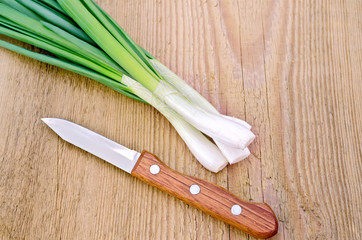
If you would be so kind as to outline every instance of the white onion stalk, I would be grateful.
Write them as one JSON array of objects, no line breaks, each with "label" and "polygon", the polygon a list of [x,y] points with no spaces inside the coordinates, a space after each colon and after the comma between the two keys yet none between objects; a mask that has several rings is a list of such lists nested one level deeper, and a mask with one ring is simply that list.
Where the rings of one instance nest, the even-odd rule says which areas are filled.
[{"label": "white onion stalk", "polygon": [[[235,122],[243,126],[244,127],[245,127],[249,130],[251,130],[252,126],[245,121],[237,118],[225,115],[223,115],[219,113],[221,116],[225,118]],[[198,95],[203,98],[196,90],[194,91],[197,92]],[[215,110],[218,114],[218,111],[210,104]]]},{"label": "white onion stalk", "polygon": [[250,151],[249,148],[242,149],[236,148],[231,147],[222,143],[215,141],[216,144],[224,156],[228,161],[230,164],[234,164],[243,160],[249,156],[250,155]]},{"label": "white onion stalk", "polygon": [[190,101],[166,82],[161,80],[153,93],[166,103],[170,107],[182,116],[185,120],[205,134],[227,145],[237,148],[245,149],[254,139],[255,135],[251,131],[235,122],[223,117],[218,114],[211,113],[201,108]]},{"label": "white onion stalk", "polygon": [[246,122],[240,119],[220,114],[216,108],[200,94],[177,75],[156,59],[150,59],[150,61],[157,70],[165,80],[192,102],[196,104],[203,109],[215,114],[218,114],[235,122],[242,125],[250,130],[251,126]]},{"label": "white onion stalk", "polygon": [[194,127],[187,122],[177,113],[169,107],[157,97],[139,83],[128,76],[124,75],[122,78],[122,83],[129,87],[133,92],[151,105],[155,108],[169,120],[188,147],[197,160],[208,170],[216,173],[223,169],[227,164],[228,162],[218,148],[199,131]]},{"label": "white onion stalk", "polygon": [[[202,108],[212,113],[217,114],[225,118],[233,121],[246,128],[250,130],[251,126],[246,122],[237,118],[227,116],[219,113],[216,108],[197,92],[197,91],[187,84],[179,77],[177,75],[156,59],[152,59],[150,60],[153,65],[167,82],[173,86],[188,99]],[[248,148],[242,149],[233,147],[218,140],[214,139],[215,142],[230,164],[236,163],[246,158],[251,154]]]}]

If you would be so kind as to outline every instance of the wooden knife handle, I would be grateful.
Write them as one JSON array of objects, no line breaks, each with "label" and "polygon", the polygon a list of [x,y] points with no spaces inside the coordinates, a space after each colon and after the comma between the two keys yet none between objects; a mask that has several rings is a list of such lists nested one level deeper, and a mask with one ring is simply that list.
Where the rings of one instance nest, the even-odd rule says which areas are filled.
[{"label": "wooden knife handle", "polygon": [[276,234],[278,230],[278,223],[275,215],[271,208],[265,203],[251,203],[242,200],[233,195],[225,189],[214,184],[197,178],[181,174],[171,169],[165,165],[155,156],[147,151],[143,151],[131,174],[143,181],[151,185],[160,189],[165,192],[182,200],[188,204],[196,207],[216,218],[217,218],[246,233],[258,238],[269,238]]}]

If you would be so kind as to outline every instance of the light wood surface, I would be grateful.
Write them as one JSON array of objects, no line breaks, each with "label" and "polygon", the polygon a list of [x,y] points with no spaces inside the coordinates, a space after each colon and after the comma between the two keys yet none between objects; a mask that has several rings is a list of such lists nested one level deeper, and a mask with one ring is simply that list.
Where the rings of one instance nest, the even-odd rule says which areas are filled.
[{"label": "light wood surface", "polygon": [[279,233],[272,239],[362,239],[362,63],[362,2],[358,0],[313,1],[275,0],[97,0],[103,8],[113,16],[137,42],[183,78],[206,97],[223,113],[243,119],[252,125],[257,140],[250,146],[251,157],[216,174],[206,171],[195,159],[167,120],[150,107],[127,98],[91,80],[1,49],[0,56],[0,239],[253,239],[240,231],[178,200],[87,153],[63,141],[40,121],[40,117],[58,117],[73,121],[138,151],[147,150],[155,154],[170,167],[180,172],[218,184],[242,199],[257,202],[266,202],[274,210],[279,221]]}]

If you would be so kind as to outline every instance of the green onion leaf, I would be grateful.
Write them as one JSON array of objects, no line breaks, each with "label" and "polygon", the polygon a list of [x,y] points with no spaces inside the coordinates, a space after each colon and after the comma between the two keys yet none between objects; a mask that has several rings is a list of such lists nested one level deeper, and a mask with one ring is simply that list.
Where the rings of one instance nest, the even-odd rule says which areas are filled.
[{"label": "green onion leaf", "polygon": [[[106,68],[115,72],[115,73],[120,72],[125,73],[125,71],[107,55],[104,52],[90,44],[78,38],[58,27],[49,23],[41,21],[43,25],[57,34],[65,40],[71,42],[78,47],[78,48],[83,50],[84,52],[83,56],[87,56],[88,59],[93,60],[99,64],[100,65]],[[89,57],[92,56],[91,58]]]},{"label": "green onion leaf", "polygon": [[150,62],[146,55],[145,55],[141,49],[127,33],[98,5],[92,0],[83,0],[84,4],[90,11],[116,39],[121,43],[142,66],[148,68],[162,80],[162,77]]},{"label": "green onion leaf", "polygon": [[62,14],[58,14],[55,12],[40,4],[38,4],[34,1],[28,0],[18,0],[19,2],[31,10],[35,12],[45,20],[57,26],[61,27],[65,30],[72,34],[76,35],[85,41],[90,42],[88,43],[94,44],[94,43],[86,34],[73,24],[72,23],[73,21],[67,17],[66,17]]},{"label": "green onion leaf", "polygon": [[61,46],[55,44],[46,39],[44,39],[37,37],[30,37],[13,30],[5,28],[0,26],[0,33],[19,40],[33,45],[48,51],[58,56],[60,56],[73,62],[80,64],[100,73],[110,78],[120,82],[122,74],[120,73],[116,74],[108,70],[103,68],[97,64],[74,53]]},{"label": "green onion leaf", "polygon": [[74,20],[96,43],[113,59],[121,66],[134,78],[151,91],[153,91],[157,88],[158,84],[159,78],[156,78],[152,71],[141,67],[140,63],[132,56],[126,48],[121,45],[87,9],[80,1],[74,0],[58,0],[61,6]]},{"label": "green onion leaf", "polygon": [[129,97],[138,101],[145,102],[144,100],[133,94],[131,90],[127,87],[121,83],[110,79],[96,72],[73,63],[42,54],[34,52],[29,50],[4,41],[0,40],[0,46],[1,46],[10,50],[43,62],[74,72],[79,74],[93,79],[108,87]]},{"label": "green onion leaf", "polygon": [[0,2],[5,4],[24,14],[36,20],[41,20],[41,18],[36,14],[32,11],[25,7],[21,4],[14,0],[1,0]]},{"label": "green onion leaf", "polygon": [[55,0],[38,0],[45,4],[49,6],[49,7],[58,11],[61,13],[65,14],[66,16],[66,13]]}]

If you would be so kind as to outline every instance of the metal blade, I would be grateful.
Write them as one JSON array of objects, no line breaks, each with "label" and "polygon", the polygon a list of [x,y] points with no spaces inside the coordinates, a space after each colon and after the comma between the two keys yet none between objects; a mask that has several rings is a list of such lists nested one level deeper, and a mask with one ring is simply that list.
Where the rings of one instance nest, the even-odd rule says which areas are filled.
[{"label": "metal blade", "polygon": [[68,142],[90,153],[127,172],[131,173],[140,155],[140,153],[125,147],[92,131],[79,125],[69,121],[63,119],[55,118],[42,118],[41,120],[45,123],[63,139]]}]

